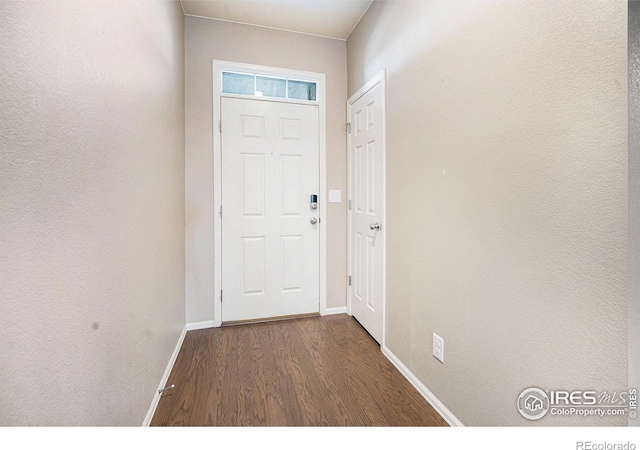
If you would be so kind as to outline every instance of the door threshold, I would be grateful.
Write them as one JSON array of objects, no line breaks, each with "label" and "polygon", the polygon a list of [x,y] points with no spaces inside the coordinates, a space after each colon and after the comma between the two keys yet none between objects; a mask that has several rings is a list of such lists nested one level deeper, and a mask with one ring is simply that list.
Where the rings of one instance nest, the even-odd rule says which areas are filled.
[{"label": "door threshold", "polygon": [[265,323],[277,321],[290,320],[315,317],[320,317],[320,312],[315,312],[313,313],[299,314],[295,315],[279,316],[263,318],[244,320],[230,321],[222,322],[221,326],[225,327],[228,326],[246,325],[248,324]]}]

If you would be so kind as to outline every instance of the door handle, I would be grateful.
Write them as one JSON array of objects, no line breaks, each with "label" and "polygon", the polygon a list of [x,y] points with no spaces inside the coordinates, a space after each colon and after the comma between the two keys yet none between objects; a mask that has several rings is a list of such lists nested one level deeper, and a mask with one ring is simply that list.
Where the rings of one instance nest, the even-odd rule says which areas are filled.
[{"label": "door handle", "polygon": [[370,224],[369,228],[372,230],[378,230],[378,232],[381,228],[381,224],[377,222],[375,223]]},{"label": "door handle", "polygon": [[314,225],[318,223],[318,219],[315,217],[311,217],[310,222],[313,226]]}]

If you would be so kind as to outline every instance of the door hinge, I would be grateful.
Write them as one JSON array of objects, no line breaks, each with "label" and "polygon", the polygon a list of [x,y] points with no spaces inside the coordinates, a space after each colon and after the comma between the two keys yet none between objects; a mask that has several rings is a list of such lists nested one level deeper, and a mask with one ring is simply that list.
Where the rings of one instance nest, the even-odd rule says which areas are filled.
[{"label": "door hinge", "polygon": [[222,128],[221,119],[219,122],[219,131],[220,133],[222,132]]},{"label": "door hinge", "polygon": [[347,127],[346,127],[348,134],[351,134],[351,123],[347,123]]},{"label": "door hinge", "polygon": [[348,207],[350,211],[352,208],[352,203],[351,199],[349,199],[348,203]]},{"label": "door hinge", "polygon": [[352,284],[352,278],[350,274],[348,277],[348,283],[350,287]]},{"label": "door hinge", "polygon": [[220,296],[220,300],[222,303],[223,297],[223,290],[221,290]]},{"label": "door hinge", "polygon": [[220,209],[219,212],[221,218],[222,216],[222,205],[220,205]]}]

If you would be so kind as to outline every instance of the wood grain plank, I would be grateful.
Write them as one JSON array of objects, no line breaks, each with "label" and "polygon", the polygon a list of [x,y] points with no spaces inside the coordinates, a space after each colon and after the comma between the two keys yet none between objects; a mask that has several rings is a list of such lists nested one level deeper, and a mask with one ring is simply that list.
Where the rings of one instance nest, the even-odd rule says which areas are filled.
[{"label": "wood grain plank", "polygon": [[354,395],[344,371],[348,364],[340,364],[341,358],[335,353],[340,351],[335,340],[335,335],[328,330],[325,321],[315,321],[323,325],[320,329],[309,327],[314,323],[307,321],[298,321],[298,325],[304,338],[303,340],[313,360],[314,366],[319,375],[323,390],[329,401],[333,406],[336,416],[336,422],[330,425],[339,426],[371,425],[364,409],[358,407],[358,398]]},{"label": "wood grain plank", "polygon": [[443,426],[448,425],[380,351],[379,346],[354,319],[346,315],[334,315],[193,331],[187,334],[169,379],[176,387],[162,396],[151,424],[155,426]]}]

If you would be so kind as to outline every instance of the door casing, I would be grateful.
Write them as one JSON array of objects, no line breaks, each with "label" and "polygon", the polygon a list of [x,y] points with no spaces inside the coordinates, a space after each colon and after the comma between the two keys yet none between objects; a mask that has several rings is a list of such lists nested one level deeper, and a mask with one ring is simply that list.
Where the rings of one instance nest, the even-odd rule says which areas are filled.
[{"label": "door casing", "polygon": [[[290,78],[316,82],[316,102],[276,98],[272,101],[309,104],[318,104],[319,160],[320,179],[319,196],[319,271],[319,288],[320,314],[325,315],[327,311],[326,302],[326,229],[327,190],[326,183],[326,76],[322,73],[310,72],[217,60],[213,60],[213,146],[214,242],[214,285],[213,310],[214,328],[222,325],[222,253],[221,249],[222,241],[222,230],[221,213],[222,197],[221,193],[222,185],[222,137],[220,129],[221,113],[221,97],[250,98],[259,98],[251,96],[222,93],[222,71],[253,73],[263,75]],[[258,97],[262,100],[270,101],[269,97]]]},{"label": "door casing", "polygon": [[[352,110],[352,106],[357,100],[374,87],[379,84],[381,85],[382,95],[381,93],[383,148],[382,146],[383,172],[381,183],[382,185],[382,201],[385,206],[382,221],[386,233],[386,163],[386,87],[385,83],[387,70],[383,69],[351,96],[347,102],[347,116],[350,120]],[[382,339],[380,343],[381,348],[386,348],[386,237],[382,260],[383,272],[381,299],[382,307]],[[348,197],[350,202],[353,197],[352,192],[353,187],[351,160],[352,162],[352,149],[351,134],[347,134],[348,164]],[[350,272],[352,263],[352,212],[349,208],[348,219],[348,258],[347,267]],[[352,316],[352,309],[351,286],[347,285],[347,313]],[[354,275],[350,273],[349,276]]]}]

